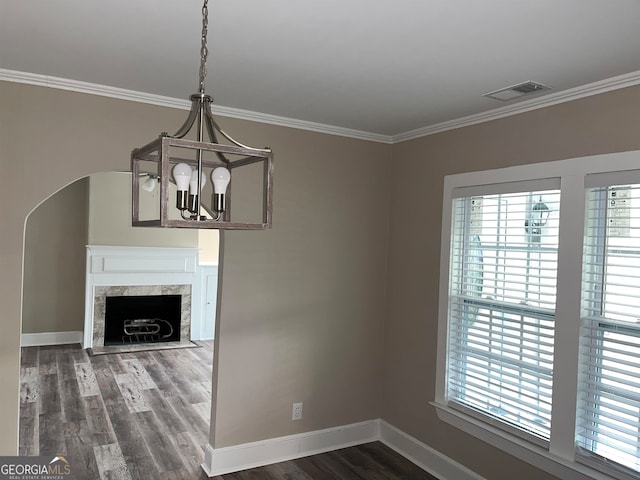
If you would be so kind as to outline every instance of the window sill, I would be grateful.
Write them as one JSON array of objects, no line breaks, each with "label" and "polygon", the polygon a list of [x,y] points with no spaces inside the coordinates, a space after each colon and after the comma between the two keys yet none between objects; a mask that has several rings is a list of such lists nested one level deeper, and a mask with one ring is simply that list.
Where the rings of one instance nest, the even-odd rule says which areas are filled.
[{"label": "window sill", "polygon": [[609,480],[613,478],[588,467],[577,463],[572,460],[553,455],[544,449],[467,415],[438,402],[430,402],[436,409],[437,415],[440,420],[461,430],[466,433],[538,468],[564,480],[584,480],[585,476],[590,479],[599,480]]}]

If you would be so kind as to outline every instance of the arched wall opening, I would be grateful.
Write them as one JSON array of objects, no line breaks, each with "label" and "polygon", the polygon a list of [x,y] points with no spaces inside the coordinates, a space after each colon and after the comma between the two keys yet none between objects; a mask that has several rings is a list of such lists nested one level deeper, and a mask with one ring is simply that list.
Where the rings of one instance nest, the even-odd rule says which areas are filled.
[{"label": "arched wall opening", "polygon": [[8,207],[3,211],[3,227],[1,232],[0,270],[2,274],[2,288],[0,292],[4,330],[0,338],[0,375],[3,379],[3,388],[0,392],[0,422],[4,427],[4,434],[0,436],[0,452],[6,455],[16,455],[19,432],[19,400],[20,338],[22,331],[22,302],[24,235],[26,219],[35,208],[53,193],[76,180],[103,171],[126,171],[130,169],[130,154],[132,149],[147,142],[172,125],[179,125],[185,120],[183,110],[38,86],[0,81],[0,125],[1,160],[4,178],[11,179],[0,192],[0,201]]},{"label": "arched wall opening", "polygon": [[[21,335],[24,346],[25,339],[34,340],[56,338],[67,339],[82,338],[85,315],[86,245],[180,248],[197,248],[203,252],[202,261],[210,264],[218,261],[218,230],[206,230],[131,227],[131,172],[101,172],[75,180],[53,193],[29,212],[24,221]],[[25,417],[34,411],[21,408],[20,413],[18,441],[21,453],[30,439],[41,412],[32,420]],[[21,369],[21,385],[25,382],[26,369]],[[152,202],[157,192],[147,192]],[[203,329],[195,333],[200,336]],[[213,330],[208,338],[213,338]],[[204,316],[204,310],[198,310]]]},{"label": "arched wall opening", "polygon": [[[200,261],[217,265],[219,237],[217,230],[205,230],[150,228],[136,228],[131,226],[131,197],[130,192],[131,178],[129,172],[101,172],[72,182],[47,198],[30,213],[25,222],[25,237],[23,261],[22,334],[24,345],[25,335],[35,343],[47,333],[52,338],[72,338],[75,333],[82,331],[85,312],[86,245],[138,247],[198,248]],[[142,192],[147,198],[143,198],[142,206],[157,202],[158,189]]]}]

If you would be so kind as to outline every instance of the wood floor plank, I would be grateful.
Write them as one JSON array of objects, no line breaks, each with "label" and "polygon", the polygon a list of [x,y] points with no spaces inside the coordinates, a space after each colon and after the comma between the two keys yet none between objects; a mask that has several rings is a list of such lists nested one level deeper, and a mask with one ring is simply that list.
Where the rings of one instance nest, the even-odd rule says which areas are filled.
[{"label": "wood floor plank", "polygon": [[124,374],[128,373],[125,365],[123,362],[128,354],[110,354],[108,355],[103,355],[103,357],[106,362],[110,367],[114,374]]},{"label": "wood floor plank", "polygon": [[57,372],[59,376],[62,380],[72,380],[76,381],[76,372],[74,366],[74,361],[73,352],[77,350],[74,349],[63,349],[56,351],[55,356],[56,356]]},{"label": "wood floor plank", "polygon": [[101,397],[97,396],[83,397],[84,406],[88,425],[92,433],[92,441],[94,445],[104,445],[117,442],[117,438],[114,431],[110,418]]},{"label": "wood floor plank", "polygon": [[196,341],[195,343],[201,348],[190,349],[191,354],[198,357],[201,364],[210,367],[213,365],[213,342],[204,342]]},{"label": "wood floor plank", "polygon": [[20,407],[19,432],[19,436],[20,440],[19,445],[19,455],[24,456],[34,456],[38,455],[39,449],[39,419],[38,406],[37,402],[29,402],[27,403],[22,403]]},{"label": "wood floor plank", "polygon": [[127,359],[131,359],[133,358],[137,359],[140,363],[146,367],[148,365],[155,362],[149,351],[140,351],[142,352],[138,352],[134,353],[132,357],[128,357]]},{"label": "wood floor plank", "polygon": [[180,358],[182,363],[189,371],[193,372],[192,380],[195,382],[200,381],[200,382],[204,381],[210,384],[211,382],[211,377],[213,373],[213,354],[211,354],[211,358],[207,358],[204,362],[198,353],[203,351],[201,348],[190,348],[188,354]]},{"label": "wood floor plank", "polygon": [[157,468],[161,472],[169,472],[179,470],[183,467],[183,463],[174,446],[168,433],[164,432],[160,423],[153,412],[149,411],[145,411],[133,414],[139,429],[149,449]]},{"label": "wood floor plank", "polygon": [[195,350],[199,351],[201,349],[189,349],[183,353],[176,350],[173,351],[173,356],[172,360],[175,364],[180,366],[182,373],[192,382],[202,382],[203,380],[210,383],[211,379],[211,367],[200,360],[198,356],[194,352]]},{"label": "wood floor plank", "polygon": [[197,369],[198,373],[198,377],[204,379],[206,382],[211,383],[213,357],[213,353],[202,348],[194,348],[192,349],[188,349],[185,356],[185,360],[189,363],[193,369]]},{"label": "wood floor plank", "polygon": [[56,349],[53,347],[40,347],[39,356],[39,360],[38,364],[41,375],[46,375],[57,374]]},{"label": "wood floor plank", "polygon": [[204,403],[192,404],[192,406],[197,413],[201,416],[202,420],[208,424],[210,423],[211,409],[211,402],[202,402]]},{"label": "wood floor plank", "polygon": [[173,409],[170,403],[156,390],[148,390],[143,392],[145,399],[153,412],[154,412],[163,431],[173,435],[189,431],[192,427]]},{"label": "wood floor plank", "polygon": [[61,406],[64,420],[70,422],[78,421],[87,419],[84,407],[84,403],[80,395],[78,385],[75,378],[62,380],[60,387]]},{"label": "wood floor plank", "polygon": [[146,412],[151,411],[151,407],[147,402],[138,385],[131,374],[126,373],[124,374],[116,374],[115,377],[116,382],[127,405],[132,413]]},{"label": "wood floor plank", "polygon": [[97,378],[102,392],[108,391],[109,399],[106,401],[102,398],[115,435],[128,467],[132,480],[145,480],[151,478],[158,478],[159,473],[152,458],[144,439],[139,431],[134,418],[120,392],[108,362],[104,359],[94,362],[94,356],[92,362],[94,369],[98,369]]},{"label": "wood floor plank", "polygon": [[93,447],[94,453],[98,467],[100,478],[102,480],[132,480],[128,470],[127,465],[118,443],[106,445]]},{"label": "wood floor plank", "polygon": [[194,472],[183,468],[175,471],[161,472],[159,476],[159,480],[181,480],[193,478]]},{"label": "wood floor plank", "polygon": [[68,348],[56,351],[56,357],[60,402],[64,420],[70,422],[78,422],[86,418],[84,408],[84,404],[80,395],[76,372],[74,365],[73,357],[69,354],[74,350]]},{"label": "wood floor plank", "polygon": [[75,348],[69,349],[67,353],[72,363],[83,363],[89,361],[89,355],[87,350],[82,348],[79,344],[75,344]]},{"label": "wood floor plank", "polygon": [[[391,472],[382,465],[376,461],[379,455],[373,456],[364,454],[361,449],[346,448],[333,452],[337,458],[357,474],[357,478],[364,478],[372,480],[383,480],[396,477]],[[400,477],[404,479],[406,477]]]},{"label": "wood floor plank", "polygon": [[188,403],[201,403],[207,400],[200,391],[193,388],[191,384],[191,380],[192,374],[189,368],[185,368],[185,365],[175,360],[178,358],[173,350],[159,351],[153,352],[154,357],[160,365],[164,368],[166,373],[171,381],[175,386],[180,395],[187,398]]},{"label": "wood floor plank", "polygon": [[144,480],[158,477],[159,472],[151,456],[149,448],[146,444],[138,428],[134,417],[122,399],[120,404],[112,403],[106,407],[115,434],[133,480]]},{"label": "wood floor plank", "polygon": [[39,366],[39,355],[40,347],[21,347],[21,367],[26,368]]},{"label": "wood floor plank", "polygon": [[90,426],[86,420],[76,422],[66,422],[64,426],[64,435],[66,447],[66,453],[68,457],[72,462],[73,473],[75,478],[95,479],[99,478],[99,471],[93,449],[93,433]]},{"label": "wood floor plank", "polygon": [[158,390],[164,397],[179,396],[181,393],[177,387],[173,382],[167,373],[164,365],[159,364],[155,358],[153,358],[150,363],[145,365],[145,368],[156,385]]},{"label": "wood floor plank", "polygon": [[186,402],[184,398],[180,397],[170,397],[168,402],[174,410],[179,414],[194,436],[197,441],[203,443],[203,444],[207,442],[209,434],[209,424],[202,421],[200,414],[195,410],[191,404]]},{"label": "wood floor plank", "polygon": [[287,479],[289,478],[299,480],[315,480],[305,472],[296,462],[292,461],[286,461],[288,462],[283,462],[272,465],[269,469],[273,471],[274,477],[282,479]]},{"label": "wood floor plank", "polygon": [[295,461],[299,468],[307,474],[311,478],[314,480],[335,480],[336,478],[332,470],[328,468],[325,462],[319,461],[319,456],[310,456],[299,459]]},{"label": "wood floor plank", "polygon": [[40,391],[41,393],[39,397],[40,410],[40,414],[44,415],[57,414],[61,414],[61,406],[58,382],[58,376],[55,372],[54,374],[44,374],[40,376]]},{"label": "wood floor plank", "polygon": [[190,404],[198,404],[203,403],[210,402],[211,396],[211,385],[209,381],[209,383],[198,381],[194,381],[190,384],[191,390],[187,398]]},{"label": "wood floor plank", "polygon": [[355,479],[366,478],[360,476],[355,468],[354,468],[342,459],[342,455],[333,451],[317,457],[314,460],[318,466],[331,473],[335,479]]},{"label": "wood floor plank", "polygon": [[39,414],[39,424],[38,428],[39,434],[39,451],[38,455],[66,455],[66,446],[63,428],[63,420],[61,412],[50,412],[49,414]]},{"label": "wood floor plank", "polygon": [[129,373],[137,384],[140,390],[157,389],[157,386],[141,362],[138,359],[135,358],[123,360],[123,363],[127,372]]},{"label": "wood floor plank", "polygon": [[160,477],[160,473],[157,468],[151,456],[150,455],[138,457],[129,457],[125,455],[125,458],[132,480],[143,480],[156,479]]},{"label": "wood floor plank", "polygon": [[202,471],[200,466],[204,457],[204,445],[200,445],[189,432],[177,433],[171,438],[178,452],[182,459],[183,465],[189,470],[190,474],[187,478],[197,477]]},{"label": "wood floor plank", "polygon": [[86,362],[74,363],[74,367],[76,374],[76,379],[78,383],[80,394],[83,397],[87,397],[100,395],[100,391],[95,374],[90,362]]},{"label": "wood floor plank", "polygon": [[136,426],[135,419],[124,401],[120,404],[111,404],[105,406],[111,422],[114,433],[121,447],[124,454],[129,457],[144,456],[149,454],[144,443],[144,440]]},{"label": "wood floor plank", "polygon": [[93,356],[91,359],[91,363],[98,385],[102,399],[106,406],[117,404],[124,402],[120,389],[117,383],[110,365],[105,358],[107,356]]},{"label": "wood floor plank", "polygon": [[40,394],[39,369],[36,365],[31,367],[23,367],[22,370],[20,380],[20,399],[21,403],[32,403],[38,401]]},{"label": "wood floor plank", "polygon": [[400,478],[408,480],[438,480],[426,472],[421,468],[411,462],[409,462],[398,453],[394,451],[390,448],[378,442],[374,442],[360,446],[360,452],[364,455],[371,459],[392,478]]}]

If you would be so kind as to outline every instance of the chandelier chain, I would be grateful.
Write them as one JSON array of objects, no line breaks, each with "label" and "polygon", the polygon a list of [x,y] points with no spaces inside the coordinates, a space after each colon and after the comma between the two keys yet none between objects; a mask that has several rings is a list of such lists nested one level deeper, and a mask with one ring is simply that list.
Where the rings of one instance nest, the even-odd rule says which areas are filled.
[{"label": "chandelier chain", "polygon": [[200,54],[201,58],[199,74],[200,85],[199,89],[200,93],[204,93],[205,89],[205,80],[207,73],[207,65],[206,65],[208,53],[207,37],[208,31],[208,0],[204,0],[204,3],[202,9],[202,24],[201,45]]}]

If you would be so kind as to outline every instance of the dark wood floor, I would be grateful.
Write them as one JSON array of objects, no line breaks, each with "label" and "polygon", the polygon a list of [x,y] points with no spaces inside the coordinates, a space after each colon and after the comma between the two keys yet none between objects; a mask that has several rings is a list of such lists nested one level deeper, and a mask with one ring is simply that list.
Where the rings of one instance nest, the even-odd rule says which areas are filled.
[{"label": "dark wood floor", "polygon": [[221,476],[214,479],[218,480],[391,480],[438,480],[432,476],[380,442],[375,442],[290,461]]},{"label": "dark wood floor", "polygon": [[[151,479],[174,480],[203,480],[207,478],[200,466],[208,439],[211,394],[212,342],[198,342],[199,348],[169,350],[90,356],[78,346],[28,347],[22,349],[20,423],[20,455],[64,455],[69,460],[76,478],[91,480],[146,480]],[[380,443],[373,443],[217,477],[216,480],[286,479],[297,480],[381,479],[394,480],[434,480],[427,473]]]}]

